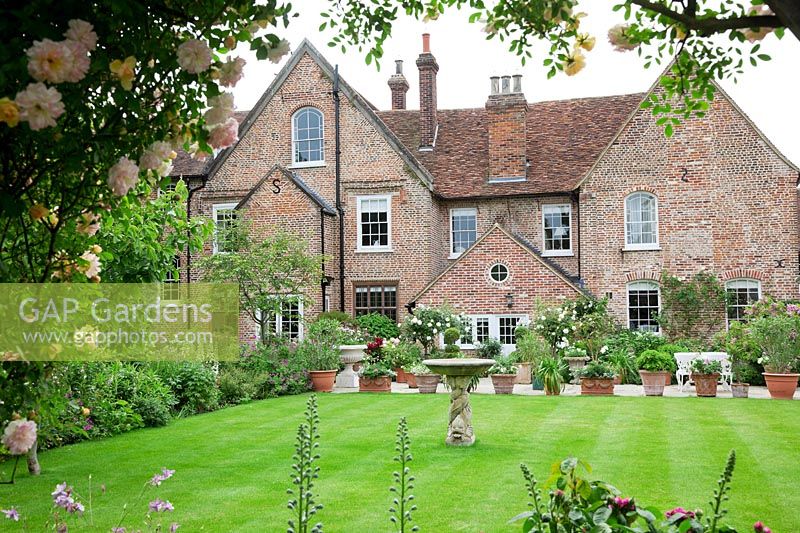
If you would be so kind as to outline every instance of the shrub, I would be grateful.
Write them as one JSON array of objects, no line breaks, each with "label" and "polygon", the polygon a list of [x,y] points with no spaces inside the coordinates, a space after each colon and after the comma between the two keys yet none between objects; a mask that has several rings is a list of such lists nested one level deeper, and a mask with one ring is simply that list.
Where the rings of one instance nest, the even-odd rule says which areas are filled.
[{"label": "shrub", "polygon": [[218,381],[218,385],[220,392],[220,401],[222,404],[235,405],[248,402],[256,397],[256,387],[254,383],[254,374],[242,368],[236,367],[231,367],[220,372]]},{"label": "shrub", "polygon": [[423,352],[426,356],[434,350],[438,343],[438,335],[451,327],[457,328],[462,336],[469,336],[468,322],[463,315],[456,315],[447,307],[434,308],[420,305],[415,310],[413,315],[408,315],[402,324],[401,331],[404,338],[414,342],[418,342],[423,348]]},{"label": "shrub", "polygon": [[445,345],[454,345],[458,341],[461,336],[460,330],[454,327],[450,327],[445,330],[443,335],[444,339]]},{"label": "shrub", "polygon": [[161,362],[154,365],[156,372],[160,377],[171,389],[177,400],[176,409],[183,415],[212,411],[218,407],[219,391],[216,386],[216,378],[212,369],[202,363],[194,362]]},{"label": "shrub", "polygon": [[304,368],[310,371],[337,370],[340,365],[340,350],[329,345],[317,344],[305,338],[297,347],[295,354],[295,359],[302,364]]},{"label": "shrub", "polygon": [[666,352],[655,350],[644,350],[636,359],[636,364],[639,369],[652,372],[674,372],[676,369],[676,364],[673,356]]},{"label": "shrub", "polygon": [[495,364],[489,368],[488,373],[491,374],[511,374],[516,375],[518,370],[513,359],[507,356],[503,356],[496,359]]},{"label": "shrub", "polygon": [[392,368],[404,368],[422,360],[420,346],[395,339],[393,341],[386,343],[383,349],[385,359],[388,365]]},{"label": "shrub", "polygon": [[157,398],[152,396],[138,396],[132,401],[131,406],[134,411],[141,416],[143,424],[148,427],[158,427],[167,425],[172,418],[170,408],[164,403]]},{"label": "shrub", "polygon": [[327,311],[319,314],[317,320],[333,320],[341,324],[352,326],[354,327],[358,325],[356,321],[353,317],[346,313],[341,311]]},{"label": "shrub", "polygon": [[496,359],[502,356],[502,345],[498,339],[492,338],[490,337],[480,344],[477,350],[477,353],[479,357],[487,359]]},{"label": "shrub", "polygon": [[605,339],[605,344],[611,352],[619,350],[625,350],[637,356],[646,350],[651,349],[657,350],[667,342],[662,336],[649,332],[634,331],[623,329]]},{"label": "shrub", "polygon": [[378,313],[371,313],[358,316],[356,320],[360,328],[367,331],[371,336],[386,339],[391,339],[399,337],[400,333],[400,329],[394,321],[386,316]]},{"label": "shrub", "polygon": [[616,375],[614,371],[607,363],[595,360],[589,362],[582,368],[576,372],[581,378],[612,378]]},{"label": "shrub", "polygon": [[637,369],[633,355],[627,351],[622,350],[618,350],[613,352],[609,352],[600,359],[607,363],[620,378],[622,384],[635,383],[639,384],[640,380],[638,374]]},{"label": "shrub", "polygon": [[718,345],[730,356],[734,381],[759,385],[764,385],[764,379],[762,373],[764,368],[757,362],[761,354],[760,349],[748,332],[745,324],[737,321],[732,321],[728,330],[719,332],[715,339]]},{"label": "shrub", "polygon": [[[531,332],[526,328],[528,333],[521,336],[517,333],[517,337],[516,350],[514,354],[515,359],[519,362],[530,362],[534,371],[542,359],[550,355],[550,349],[544,340],[539,336]],[[517,327],[517,332],[523,327]]]}]

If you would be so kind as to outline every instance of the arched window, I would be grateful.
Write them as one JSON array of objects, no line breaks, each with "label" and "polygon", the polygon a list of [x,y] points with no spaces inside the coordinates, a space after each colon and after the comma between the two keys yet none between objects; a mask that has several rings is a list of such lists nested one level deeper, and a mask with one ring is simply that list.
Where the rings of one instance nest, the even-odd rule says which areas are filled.
[{"label": "arched window", "polygon": [[660,309],[660,291],[657,283],[650,281],[637,281],[628,284],[627,288],[628,304],[628,321],[629,329],[654,332],[659,332],[659,325],[656,319]]},{"label": "arched window", "polygon": [[732,321],[741,321],[746,317],[745,312],[750,305],[758,301],[761,296],[761,285],[758,280],[746,279],[729,280],[725,285],[728,296],[728,305],[727,312],[728,324]]},{"label": "arched window", "polygon": [[322,112],[312,107],[305,107],[298,110],[292,117],[292,130],[293,162],[294,166],[313,166],[324,162],[324,145],[323,136],[324,128]]},{"label": "arched window", "polygon": [[653,249],[658,247],[658,225],[657,200],[654,195],[644,192],[636,192],[625,198],[625,226],[626,248],[633,249]]}]

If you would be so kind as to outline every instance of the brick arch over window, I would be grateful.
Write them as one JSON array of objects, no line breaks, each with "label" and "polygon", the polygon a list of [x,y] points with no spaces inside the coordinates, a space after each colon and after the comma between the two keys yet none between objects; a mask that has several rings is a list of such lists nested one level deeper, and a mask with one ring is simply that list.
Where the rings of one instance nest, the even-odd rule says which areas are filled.
[{"label": "brick arch over window", "polygon": [[661,282],[661,273],[654,271],[638,271],[626,274],[626,283],[629,283],[639,281],[653,281],[660,284]]},{"label": "brick arch over window", "polygon": [[638,192],[648,193],[654,195],[658,199],[658,195],[654,187],[646,186],[637,186],[626,191],[624,195],[625,199],[629,196]]},{"label": "brick arch over window", "polygon": [[719,279],[724,282],[739,279],[750,279],[757,280],[762,282],[766,280],[766,276],[763,272],[749,268],[738,268],[723,272]]}]

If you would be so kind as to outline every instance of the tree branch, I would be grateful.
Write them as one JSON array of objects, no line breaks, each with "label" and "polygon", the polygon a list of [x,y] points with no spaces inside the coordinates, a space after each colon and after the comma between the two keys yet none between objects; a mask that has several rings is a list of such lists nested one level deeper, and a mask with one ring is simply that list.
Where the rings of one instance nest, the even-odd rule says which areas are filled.
[{"label": "tree branch", "polygon": [[687,29],[697,31],[704,34],[719,33],[735,29],[759,28],[763,27],[772,28],[783,27],[784,25],[776,15],[766,15],[723,18],[698,18],[693,15],[676,11],[662,4],[648,0],[631,0],[632,4],[665,16],[683,24]]}]

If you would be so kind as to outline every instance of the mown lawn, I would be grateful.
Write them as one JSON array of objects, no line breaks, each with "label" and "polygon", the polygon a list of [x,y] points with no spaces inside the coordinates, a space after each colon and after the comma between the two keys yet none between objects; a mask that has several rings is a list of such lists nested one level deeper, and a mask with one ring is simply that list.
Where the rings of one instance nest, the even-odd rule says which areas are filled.
[{"label": "mown lawn", "polygon": [[[762,520],[777,533],[800,532],[800,402],[683,398],[634,398],[538,397],[473,395],[473,414],[478,443],[469,449],[444,447],[447,395],[392,395],[341,394],[320,396],[322,473],[316,489],[325,508],[319,516],[328,532],[392,532],[388,514],[396,422],[405,415],[410,425],[418,511],[415,516],[422,531],[519,532],[506,521],[525,509],[527,500],[518,465],[524,461],[544,480],[552,463],[569,455],[579,456],[594,466],[594,474],[646,504],[665,509],[678,505],[691,509],[706,504],[730,448],[739,454],[730,503],[730,522],[746,533],[755,520]],[[182,524],[181,531],[285,532],[287,517],[286,501],[294,439],[307,396],[268,400],[176,421],[165,428],[142,430],[110,439],[84,443],[42,453],[43,474],[35,479],[23,472],[14,486],[0,486],[0,509],[14,504],[36,532],[50,511],[50,494],[57,483],[66,481],[85,493],[89,474],[95,488],[104,483],[106,494],[95,493],[93,517],[98,531],[109,531],[127,501],[134,505],[126,525],[140,526],[148,500],[158,495],[176,505],[170,518]],[[174,477],[136,503],[142,484],[163,466],[178,470]],[[23,529],[0,516],[0,531]],[[82,521],[70,530],[94,530]],[[0,468],[7,477],[11,465],[5,462]]]}]

